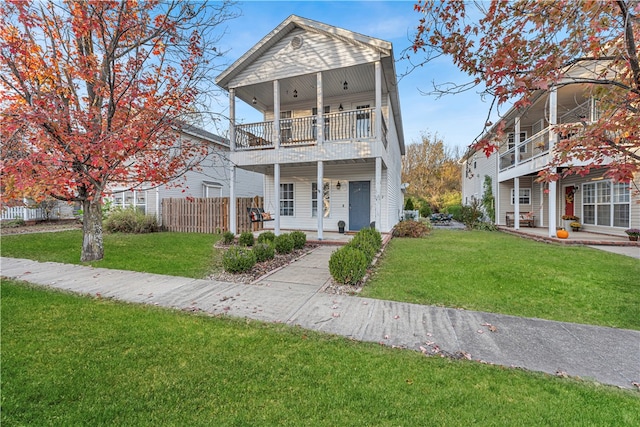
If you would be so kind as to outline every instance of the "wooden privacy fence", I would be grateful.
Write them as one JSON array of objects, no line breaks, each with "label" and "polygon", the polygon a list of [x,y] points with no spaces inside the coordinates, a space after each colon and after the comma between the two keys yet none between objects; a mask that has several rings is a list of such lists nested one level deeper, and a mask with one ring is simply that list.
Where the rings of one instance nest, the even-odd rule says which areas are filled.
[{"label": "wooden privacy fence", "polygon": [[[168,198],[162,200],[162,224],[166,231],[204,233],[221,233],[229,230],[230,201],[228,197],[221,197],[217,198]],[[263,197],[256,196],[251,198],[236,198],[236,208],[237,216],[236,221],[238,234],[244,231],[256,231],[261,229],[261,222],[251,223],[246,209],[250,207],[263,207]]]}]

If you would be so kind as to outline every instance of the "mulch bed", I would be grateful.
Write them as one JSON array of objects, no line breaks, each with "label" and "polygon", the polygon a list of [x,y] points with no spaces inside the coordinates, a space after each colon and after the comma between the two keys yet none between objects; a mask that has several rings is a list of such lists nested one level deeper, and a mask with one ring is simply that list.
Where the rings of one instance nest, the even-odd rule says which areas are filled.
[{"label": "mulch bed", "polygon": [[20,226],[8,226],[5,224],[0,225],[0,234],[5,235],[26,234],[30,233],[49,232],[59,231],[81,229],[83,225],[73,218],[69,220],[60,220],[44,221],[33,224],[27,224]]},{"label": "mulch bed", "polygon": [[[276,254],[273,259],[258,263],[249,271],[245,273],[231,273],[224,271],[208,276],[207,279],[226,282],[250,284],[255,282],[265,275],[293,262],[297,259],[303,256],[319,245],[315,244],[307,244],[301,249],[294,250],[288,254]],[[229,248],[229,245],[224,245],[219,241],[214,247],[221,248]]]}]

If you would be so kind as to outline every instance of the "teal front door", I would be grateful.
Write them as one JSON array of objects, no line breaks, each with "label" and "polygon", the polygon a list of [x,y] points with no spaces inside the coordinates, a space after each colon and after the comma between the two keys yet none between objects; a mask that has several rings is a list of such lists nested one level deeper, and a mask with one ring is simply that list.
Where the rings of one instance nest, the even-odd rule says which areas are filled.
[{"label": "teal front door", "polygon": [[349,231],[357,231],[370,225],[370,181],[355,181],[353,182],[349,182]]}]

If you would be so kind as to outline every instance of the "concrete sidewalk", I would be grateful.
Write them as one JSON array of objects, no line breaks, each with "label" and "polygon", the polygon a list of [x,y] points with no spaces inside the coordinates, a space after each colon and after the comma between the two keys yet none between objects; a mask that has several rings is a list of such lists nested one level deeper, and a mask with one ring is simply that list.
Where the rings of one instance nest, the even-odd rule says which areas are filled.
[{"label": "concrete sidewalk", "polygon": [[636,388],[635,383],[640,383],[640,331],[627,330],[518,317],[349,296],[327,294],[319,291],[329,282],[328,260],[335,246],[320,246],[299,260],[252,285],[247,285],[54,263],[42,263],[23,259],[1,258],[1,276],[19,279],[45,286],[125,301],[248,318],[270,322],[280,322],[361,340],[420,351],[426,354],[442,354],[494,364],[545,372],[554,375],[568,375],[626,388]]}]

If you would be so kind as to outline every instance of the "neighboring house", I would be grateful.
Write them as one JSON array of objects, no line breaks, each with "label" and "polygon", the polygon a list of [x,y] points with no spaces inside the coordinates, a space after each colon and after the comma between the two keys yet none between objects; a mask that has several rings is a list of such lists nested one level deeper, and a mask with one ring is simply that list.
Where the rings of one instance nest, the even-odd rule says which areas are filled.
[{"label": "neighboring house", "polygon": [[[239,196],[239,172],[248,170],[265,173],[265,210],[273,214],[274,220],[264,224],[278,234],[281,228],[316,231],[319,239],[323,239],[323,231],[339,231],[338,221],[344,221],[347,230],[355,231],[373,224],[381,232],[389,232],[402,215],[403,201],[401,190],[401,158],[405,150],[400,108],[392,45],[388,42],[292,15],[217,77],[216,83],[229,92],[230,107],[231,173],[232,177],[231,198]],[[237,98],[263,113],[263,122],[240,124],[234,113]]]},{"label": "neighboring house", "polygon": [[462,202],[468,205],[475,199],[482,199],[486,176],[490,176],[495,200],[496,224],[512,226],[518,228],[525,223],[548,228],[549,236],[555,236],[557,226],[567,228],[570,221],[562,220],[563,215],[578,216],[583,231],[625,236],[624,230],[630,228],[640,228],[640,198],[631,183],[617,183],[603,177],[607,167],[592,169],[587,176],[571,175],[547,184],[536,182],[537,174],[548,165],[558,136],[554,131],[554,125],[579,122],[594,122],[598,116],[597,99],[590,95],[588,84],[571,84],[536,93],[532,104],[526,110],[510,109],[502,119],[506,126],[506,135],[498,150],[487,158],[482,152],[468,151],[462,159]]},{"label": "neighboring house", "polygon": [[[109,195],[104,199],[111,200],[112,206],[128,207],[133,206],[148,214],[154,215],[161,221],[162,198],[197,198],[230,197],[230,187],[229,141],[219,136],[193,126],[186,125],[181,130],[181,138],[197,139],[208,145],[208,153],[197,169],[187,171],[184,175],[169,183],[158,187],[150,188],[143,186],[133,190],[114,187]],[[236,178],[235,191],[236,197],[244,197],[263,196],[263,175],[249,170],[242,170],[237,173]]]}]

